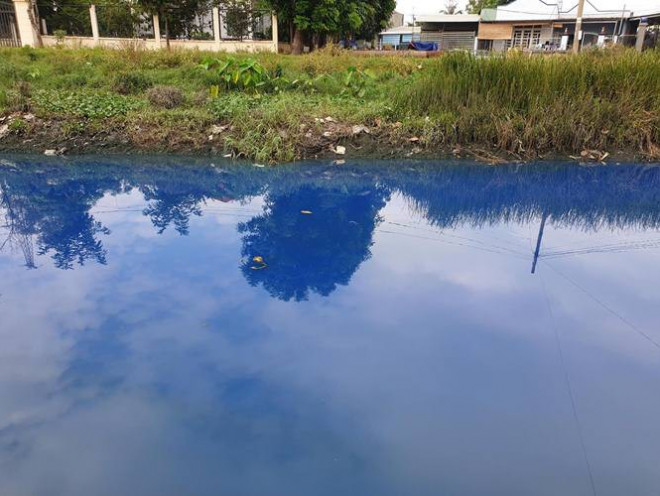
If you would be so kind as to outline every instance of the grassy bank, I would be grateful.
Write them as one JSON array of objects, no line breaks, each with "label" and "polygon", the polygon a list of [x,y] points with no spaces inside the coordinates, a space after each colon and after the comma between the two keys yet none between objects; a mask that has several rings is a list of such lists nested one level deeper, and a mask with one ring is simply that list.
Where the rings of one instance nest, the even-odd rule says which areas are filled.
[{"label": "grassy bank", "polygon": [[343,146],[348,156],[390,156],[464,154],[485,158],[529,159],[548,154],[578,155],[585,150],[599,150],[599,155],[623,151],[647,159],[660,159],[660,52],[595,52],[572,56],[532,57],[520,54],[482,59],[458,53],[426,60],[401,57],[356,57],[348,53],[328,51],[300,57],[269,54],[228,56],[195,52],[150,52],[134,50],[1,49],[0,58],[0,150],[40,151],[65,148],[70,153],[107,151],[207,153],[249,157],[264,163],[333,155]]}]

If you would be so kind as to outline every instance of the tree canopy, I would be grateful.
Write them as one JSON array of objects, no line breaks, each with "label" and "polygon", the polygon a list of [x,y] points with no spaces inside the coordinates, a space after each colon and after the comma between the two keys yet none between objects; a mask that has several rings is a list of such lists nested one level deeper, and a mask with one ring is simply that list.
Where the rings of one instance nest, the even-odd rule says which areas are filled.
[{"label": "tree canopy", "polygon": [[473,14],[479,14],[483,8],[496,8],[497,6],[504,5],[510,2],[512,0],[468,0],[467,9],[468,13]]},{"label": "tree canopy", "polygon": [[305,35],[318,37],[332,35],[349,38],[357,36],[365,38],[370,38],[386,27],[396,4],[396,0],[263,0],[264,5],[272,9],[277,13],[280,20],[290,26],[294,53],[300,53]]}]

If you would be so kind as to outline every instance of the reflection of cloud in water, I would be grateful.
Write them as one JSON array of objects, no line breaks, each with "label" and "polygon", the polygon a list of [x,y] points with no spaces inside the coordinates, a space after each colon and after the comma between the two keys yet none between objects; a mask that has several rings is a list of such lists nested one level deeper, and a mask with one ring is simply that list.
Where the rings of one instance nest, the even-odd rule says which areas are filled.
[{"label": "reflection of cloud in water", "polygon": [[[531,185],[532,195],[500,169],[467,170],[464,182],[451,167],[418,171],[359,168],[203,171],[117,168],[61,169],[41,166],[45,184],[56,189],[77,175],[71,199],[87,197],[88,215],[112,231],[102,239],[108,265],[86,264],[84,270],[62,271],[49,262],[30,272],[1,255],[0,338],[0,494],[48,495],[279,494],[361,494],[588,494],[589,487],[540,278],[544,278],[555,320],[562,337],[586,444],[599,494],[645,494],[659,486],[656,418],[660,413],[658,351],[550,269],[530,277],[531,239],[535,239],[539,212],[552,211],[546,235],[548,251],[570,246],[606,245],[651,236],[659,206],[650,201],[656,184],[646,169],[584,169],[566,176],[550,171],[546,193]],[[657,253],[648,249],[547,260],[645,331],[657,334]],[[174,222],[162,233],[143,212],[156,198],[187,198],[197,188],[201,218],[187,207],[175,211],[189,216],[183,237]],[[14,200],[31,201],[28,227],[42,225],[47,214],[29,194],[32,174],[0,177]],[[265,255],[271,272],[254,273],[239,270],[241,253]],[[601,193],[592,205],[570,201],[592,182]],[[453,208],[446,195],[453,195],[462,208]],[[413,198],[422,216],[408,210]],[[155,192],[145,203],[142,190]]]}]

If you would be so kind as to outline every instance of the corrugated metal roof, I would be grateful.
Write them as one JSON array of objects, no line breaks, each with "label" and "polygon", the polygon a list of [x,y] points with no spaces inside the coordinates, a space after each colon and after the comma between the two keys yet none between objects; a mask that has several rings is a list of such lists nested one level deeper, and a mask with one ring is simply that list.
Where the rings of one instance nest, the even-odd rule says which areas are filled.
[{"label": "corrugated metal roof", "polygon": [[421,27],[417,26],[413,28],[412,26],[403,26],[399,27],[396,27],[385,30],[380,33],[380,35],[395,35],[416,34],[421,33]]},{"label": "corrugated metal roof", "polygon": [[435,15],[422,15],[416,16],[416,23],[454,23],[479,22],[480,18],[479,14],[460,14],[454,15],[439,14]]},{"label": "corrugated metal roof", "polygon": [[[516,0],[509,4],[497,7],[495,21],[512,20],[537,20],[576,19],[578,0],[552,0],[548,1],[534,0]],[[656,0],[585,0],[584,18],[615,19],[626,17],[645,15],[651,15],[655,13],[660,13],[660,1]]]}]

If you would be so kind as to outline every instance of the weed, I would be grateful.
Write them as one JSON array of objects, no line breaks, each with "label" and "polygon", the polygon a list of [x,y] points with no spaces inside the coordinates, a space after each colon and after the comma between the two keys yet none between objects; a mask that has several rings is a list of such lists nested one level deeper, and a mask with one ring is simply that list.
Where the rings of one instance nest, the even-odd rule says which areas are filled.
[{"label": "weed", "polygon": [[237,59],[232,57],[228,57],[224,60],[220,59],[207,59],[202,62],[201,66],[208,71],[215,71],[218,79],[218,86],[222,87],[226,90],[237,90],[257,93],[270,92],[277,88],[278,79],[280,79],[278,75],[272,75],[259,63],[254,59],[250,58],[246,59]]},{"label": "weed", "polygon": [[78,116],[95,119],[104,119],[119,116],[126,115],[129,111],[138,109],[142,106],[141,102],[124,97],[111,95],[68,93],[41,92],[35,95],[35,102],[38,109],[51,114],[65,114]]},{"label": "weed", "polygon": [[151,104],[157,107],[168,109],[172,109],[181,105],[184,100],[184,95],[178,88],[170,86],[157,86],[148,90],[147,97]]},{"label": "weed", "polygon": [[131,72],[127,73],[121,73],[116,75],[113,82],[113,90],[122,95],[133,95],[141,93],[150,88],[153,84],[150,78],[139,72]]},{"label": "weed", "polygon": [[6,90],[0,89],[0,112],[1,112],[8,108],[10,103],[10,100],[8,94]]},{"label": "weed", "polygon": [[[381,128],[378,134],[394,147],[407,146],[411,137],[419,137],[419,146],[447,150],[456,145],[475,146],[527,158],[550,152],[578,154],[583,148],[638,151],[647,157],[659,156],[660,144],[660,51],[649,51],[639,54],[631,50],[602,50],[574,56],[532,56],[517,54],[480,58],[458,53],[425,60],[400,56],[358,57],[346,50],[326,49],[299,58],[269,53],[237,54],[230,57],[195,51],[150,51],[135,42],[119,50],[52,48],[22,49],[0,48],[0,112],[28,111],[32,106],[39,116],[61,117],[81,124],[79,134],[89,134],[93,128],[104,129],[111,125],[119,129],[140,128],[131,139],[140,140],[149,117],[149,135],[143,138],[145,150],[153,143],[209,147],[208,126],[219,121],[231,123],[233,130],[212,141],[215,147],[226,140],[233,152],[270,161],[301,157],[301,148],[315,146],[320,129],[300,131],[314,117],[332,116],[342,125],[358,124]],[[173,98],[160,99],[154,86],[170,87]],[[151,105],[148,117],[137,111]],[[176,135],[185,120],[185,136]],[[201,63],[209,70],[199,70]]]},{"label": "weed", "polygon": [[342,95],[348,92],[357,97],[362,98],[365,96],[368,84],[376,78],[370,70],[358,70],[355,66],[351,66],[347,70],[343,78],[343,84],[344,88],[342,91]]},{"label": "weed", "polygon": [[21,118],[16,118],[11,121],[8,125],[8,130],[14,134],[21,134],[28,129],[28,122]]}]

